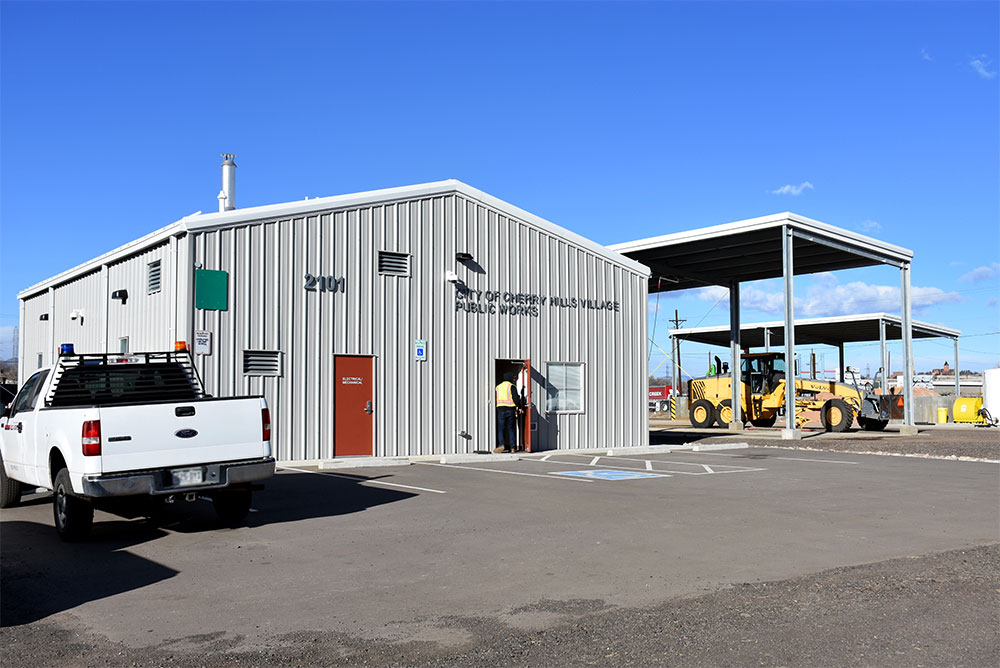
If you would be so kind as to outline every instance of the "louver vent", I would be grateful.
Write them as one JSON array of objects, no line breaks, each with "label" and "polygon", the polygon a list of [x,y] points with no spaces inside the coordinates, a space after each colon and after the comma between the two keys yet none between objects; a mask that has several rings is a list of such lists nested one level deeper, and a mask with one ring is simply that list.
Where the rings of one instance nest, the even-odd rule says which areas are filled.
[{"label": "louver vent", "polygon": [[260,376],[282,376],[281,352],[276,351],[259,351],[243,350],[243,371],[244,375]]},{"label": "louver vent", "polygon": [[147,283],[147,294],[153,294],[161,291],[161,261],[157,260],[148,264]]},{"label": "louver vent", "polygon": [[380,274],[400,276],[409,276],[409,255],[404,253],[399,253],[384,251],[380,251],[378,258],[378,270]]}]

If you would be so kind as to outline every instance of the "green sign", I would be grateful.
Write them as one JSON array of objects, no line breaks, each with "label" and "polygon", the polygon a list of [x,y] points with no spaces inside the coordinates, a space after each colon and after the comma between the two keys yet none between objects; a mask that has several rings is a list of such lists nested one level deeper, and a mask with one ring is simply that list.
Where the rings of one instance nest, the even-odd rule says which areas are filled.
[{"label": "green sign", "polygon": [[197,309],[212,310],[228,310],[228,272],[224,271],[197,269],[195,273],[195,305]]}]

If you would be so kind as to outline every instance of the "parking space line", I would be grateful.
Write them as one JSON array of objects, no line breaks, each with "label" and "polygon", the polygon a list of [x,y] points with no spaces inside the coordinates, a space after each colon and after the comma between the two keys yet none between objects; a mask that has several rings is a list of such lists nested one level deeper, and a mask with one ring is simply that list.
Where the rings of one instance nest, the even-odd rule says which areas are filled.
[{"label": "parking space line", "polygon": [[703,464],[702,463],[703,468],[709,473],[714,473],[713,469],[707,465]]},{"label": "parking space line", "polygon": [[[651,460],[618,456],[613,456],[609,458],[615,461],[646,462],[651,461],[655,463],[675,464],[696,467],[704,466],[703,464],[673,460],[653,459]],[[717,464],[715,468],[731,468],[741,470],[755,467],[749,467],[734,465],[727,465]],[[575,456],[579,457],[587,455],[576,455],[571,453],[567,453],[563,456]],[[606,456],[602,456],[595,459],[601,459]],[[720,474],[723,471],[713,471]],[[594,465],[592,460],[590,465]],[[704,453],[696,453],[699,454],[706,454]]]},{"label": "parking space line", "polygon": [[601,458],[600,456],[596,456],[591,460],[590,465],[593,466],[597,464],[597,463]]},{"label": "parking space line", "polygon": [[[793,461],[799,461],[825,463],[835,464],[856,465],[860,462],[852,461],[831,460],[807,458],[773,456],[765,455],[765,459],[773,459]],[[726,457],[735,458],[738,456],[721,453],[698,452],[697,455],[704,455]]]},{"label": "parking space line", "polygon": [[[706,471],[682,471],[667,469],[647,468],[647,470],[670,477],[668,474],[687,475],[692,476],[715,475],[731,473],[756,472],[768,470],[763,468],[745,467],[727,466],[727,468],[736,469],[723,471],[714,470],[710,472]],[[545,460],[545,463],[572,467],[585,466],[600,466],[604,469],[608,469],[626,471],[636,471],[638,467],[626,467],[610,465],[604,465],[589,463],[564,462],[555,460]],[[527,458],[520,461],[532,461],[538,463],[542,463],[542,459],[533,459]],[[706,466],[699,464],[692,464],[680,462],[675,462],[691,466]],[[612,459],[619,459],[617,456]]]},{"label": "parking space line", "polygon": [[291,467],[281,466],[281,470],[289,470],[304,473],[323,475],[376,485],[415,490],[443,494],[448,492],[441,490],[412,486],[369,479],[361,476],[353,476],[325,471],[315,471]]},{"label": "parking space line", "polygon": [[414,462],[418,465],[426,465],[460,469],[504,474],[546,478],[560,480],[572,480],[591,483],[596,481],[584,478],[576,478],[545,474],[537,474],[496,469],[491,469],[461,465],[457,465],[443,464],[431,462]]},{"label": "parking space line", "polygon": [[649,460],[647,460],[646,463],[646,469],[651,471],[652,470],[653,470],[652,466],[652,462]]}]

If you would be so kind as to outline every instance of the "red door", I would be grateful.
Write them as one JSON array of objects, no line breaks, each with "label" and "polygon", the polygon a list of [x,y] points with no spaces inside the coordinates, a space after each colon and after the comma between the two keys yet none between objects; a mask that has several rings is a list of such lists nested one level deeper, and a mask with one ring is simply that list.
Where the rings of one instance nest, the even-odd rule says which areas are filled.
[{"label": "red door", "polygon": [[373,378],[373,358],[357,356],[335,356],[335,369],[334,420],[335,424],[334,447],[334,457],[357,455],[373,456],[374,436],[373,420],[374,405]]}]

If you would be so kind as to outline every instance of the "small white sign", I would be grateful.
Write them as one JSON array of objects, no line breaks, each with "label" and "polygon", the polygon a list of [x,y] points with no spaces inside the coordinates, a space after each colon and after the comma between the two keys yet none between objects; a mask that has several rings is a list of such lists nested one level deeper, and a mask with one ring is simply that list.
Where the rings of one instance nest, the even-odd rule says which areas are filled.
[{"label": "small white sign", "polygon": [[414,355],[415,361],[427,361],[427,341],[418,339],[414,341]]},{"label": "small white sign", "polygon": [[194,353],[201,355],[211,355],[212,339],[212,335],[211,331],[199,330],[194,331]]}]

